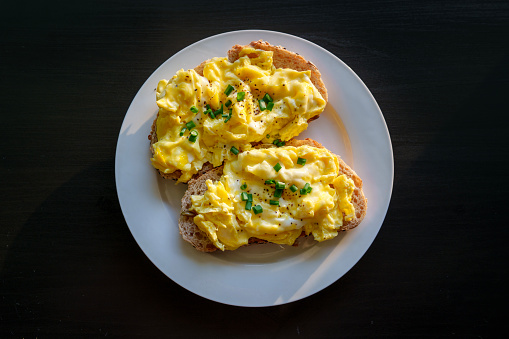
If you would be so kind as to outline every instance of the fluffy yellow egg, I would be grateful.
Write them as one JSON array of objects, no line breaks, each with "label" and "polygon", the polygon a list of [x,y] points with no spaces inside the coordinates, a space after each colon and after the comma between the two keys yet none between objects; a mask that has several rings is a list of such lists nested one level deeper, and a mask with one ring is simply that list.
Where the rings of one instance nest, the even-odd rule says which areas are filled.
[{"label": "fluffy yellow egg", "polygon": [[240,58],[232,63],[226,58],[213,58],[206,63],[203,69],[203,77],[194,70],[180,70],[169,80],[160,80],[156,93],[159,110],[156,124],[157,140],[153,145],[154,155],[151,160],[154,167],[164,173],[172,173],[179,169],[182,173],[179,181],[186,182],[208,162],[218,166],[235,155],[229,151],[234,147],[239,150],[249,150],[253,142],[271,142],[276,139],[289,140],[307,128],[307,121],[324,110],[326,102],[310,79],[310,71],[299,72],[291,69],[275,69],[272,60],[273,52],[246,48],[240,52]]},{"label": "fluffy yellow egg", "polygon": [[226,161],[220,181],[207,181],[207,192],[203,195],[195,195],[191,197],[192,205],[191,210],[197,213],[193,221],[220,250],[233,250],[248,243],[249,238],[253,237],[274,243],[292,245],[302,233],[312,234],[317,242],[337,237],[337,230],[348,220],[354,216],[355,210],[351,200],[355,186],[352,180],[341,174],[336,156],[325,149],[308,146],[288,146],[263,149],[253,149],[239,154],[237,158]]}]

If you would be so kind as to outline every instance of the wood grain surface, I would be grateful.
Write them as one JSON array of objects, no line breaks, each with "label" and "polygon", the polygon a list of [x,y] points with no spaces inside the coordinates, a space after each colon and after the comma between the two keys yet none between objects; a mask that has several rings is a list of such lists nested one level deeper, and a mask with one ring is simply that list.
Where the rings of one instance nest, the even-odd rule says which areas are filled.
[{"label": "wood grain surface", "polygon": [[[508,184],[507,101],[509,90],[509,2],[501,1],[260,1],[247,3],[188,1],[56,1],[42,2],[4,2],[0,11],[0,285],[0,338],[151,337],[273,338],[290,337],[331,338],[346,337],[494,337],[505,325],[509,299],[507,198]],[[374,95],[386,119],[394,150],[395,176],[393,195],[384,224],[370,249],[353,269],[331,286],[303,300],[281,306],[262,308],[241,308],[215,303],[186,291],[160,272],[140,250],[125,223],[116,194],[114,168],[116,142],[125,113],[139,88],[156,68],[180,49],[211,35],[239,29],[267,29],[292,34],[314,42],[340,58],[356,72]]]}]

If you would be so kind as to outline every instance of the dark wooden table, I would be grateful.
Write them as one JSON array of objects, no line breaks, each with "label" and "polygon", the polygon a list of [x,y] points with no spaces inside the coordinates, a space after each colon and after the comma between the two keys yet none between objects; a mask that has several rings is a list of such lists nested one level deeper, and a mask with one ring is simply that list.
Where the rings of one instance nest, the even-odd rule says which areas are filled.
[{"label": "dark wooden table", "polygon": [[[0,338],[113,337],[300,337],[491,337],[507,323],[509,226],[507,221],[508,161],[507,122],[509,89],[509,3],[505,1],[352,1],[324,2],[266,1],[229,3],[144,1],[38,2],[3,2],[1,11],[0,80]],[[392,199],[384,224],[370,249],[353,269],[335,283],[315,295],[290,304],[264,308],[242,308],[212,302],[186,291],[160,272],[143,253],[131,235],[120,210],[115,187],[114,162],[117,137],[128,106],[147,77],[170,56],[192,43],[221,32],[253,28],[279,31],[296,35],[322,46],[346,62],[368,86],[382,110],[391,135],[394,153],[395,177]]]}]

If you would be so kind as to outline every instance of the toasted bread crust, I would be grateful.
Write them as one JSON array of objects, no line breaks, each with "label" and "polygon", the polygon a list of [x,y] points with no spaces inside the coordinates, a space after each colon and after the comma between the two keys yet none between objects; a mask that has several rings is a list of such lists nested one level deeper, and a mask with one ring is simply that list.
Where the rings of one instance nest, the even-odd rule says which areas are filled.
[{"label": "toasted bread crust", "polygon": [[[284,47],[271,45],[270,43],[261,40],[251,42],[248,46],[258,49],[273,51],[273,63],[276,68],[290,68],[299,71],[311,70],[311,80],[326,101],[328,99],[326,87],[321,79],[321,75],[316,66],[296,53],[288,51]],[[150,133],[148,137],[150,141],[150,152],[154,155],[153,145],[158,141],[157,134],[157,123],[158,113],[152,125]],[[227,53],[229,61],[233,62],[239,58],[239,53],[245,47],[240,45],[234,45]],[[166,173],[156,170],[163,178],[168,179],[178,180],[182,174],[180,170],[170,173]],[[203,165],[201,170],[193,176],[195,178],[210,170],[213,166],[209,161]],[[193,69],[200,75],[203,76],[204,66],[210,59],[204,61]],[[310,122],[318,118],[318,114],[307,121]]]},{"label": "toasted bread crust", "polygon": [[[200,230],[193,220],[195,214],[189,211],[192,205],[191,198],[192,195],[202,195],[207,191],[206,181],[209,180],[215,181],[219,180],[223,172],[223,165],[211,170],[196,178],[189,181],[187,190],[182,199],[182,204],[181,215],[179,219],[179,230],[184,240],[192,244],[198,250],[204,252],[212,252],[218,250],[208,238],[205,233]],[[367,200],[362,190],[362,179],[337,155],[341,172],[353,180],[355,187],[352,198],[352,202],[355,208],[356,214],[355,218],[350,221],[346,221],[340,229],[340,231],[345,231],[350,230],[358,226],[366,215],[367,207]],[[297,147],[306,145],[318,148],[325,148],[319,143],[309,138],[304,140],[298,140],[292,139],[285,144],[288,146],[293,146]],[[249,244],[258,243],[265,243],[266,241],[254,238],[250,238]],[[305,236],[304,231],[301,236]]]}]

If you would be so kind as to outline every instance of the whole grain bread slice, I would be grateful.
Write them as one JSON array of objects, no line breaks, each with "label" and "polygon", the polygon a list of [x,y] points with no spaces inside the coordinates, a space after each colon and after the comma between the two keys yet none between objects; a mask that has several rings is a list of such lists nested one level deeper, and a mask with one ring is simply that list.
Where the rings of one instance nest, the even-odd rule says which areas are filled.
[{"label": "whole grain bread slice", "polygon": [[[195,213],[190,211],[192,205],[191,198],[192,195],[202,195],[207,191],[206,181],[209,179],[213,181],[219,180],[223,172],[223,165],[209,171],[188,182],[188,188],[182,199],[181,211],[181,215],[179,219],[179,231],[184,240],[190,243],[198,250],[204,252],[212,252],[218,250],[209,239],[205,233],[200,230],[193,220]],[[349,178],[353,180],[355,187],[352,198],[352,203],[355,208],[355,218],[349,221],[346,221],[340,229],[340,231],[345,231],[350,230],[358,226],[366,215],[367,209],[367,201],[362,189],[362,179],[337,155],[340,169],[340,173],[344,174]],[[304,145],[320,148],[325,148],[319,143],[309,138],[304,140],[297,140],[293,139],[287,142],[286,145],[298,147]],[[267,241],[255,238],[251,238],[248,244],[263,243]],[[273,147],[273,145],[260,145],[257,147]],[[301,236],[305,236],[304,231]]]},{"label": "whole grain bread slice", "polygon": [[[290,51],[281,46],[274,46],[267,42],[259,40],[251,42],[249,45],[244,46],[240,45],[234,45],[227,53],[228,59],[231,63],[239,58],[240,51],[245,47],[250,47],[273,52],[273,65],[277,68],[288,68],[300,71],[311,71],[311,75],[310,79],[325,100],[328,100],[327,90],[321,78],[321,74],[315,65],[298,54]],[[151,131],[148,137],[150,144],[150,150],[153,156],[154,152],[153,145],[158,141],[157,134],[157,123],[158,113],[152,124]],[[157,171],[163,178],[168,179],[178,180],[182,174],[180,170],[170,173],[164,173],[158,170]],[[213,167],[211,163],[207,162],[203,166],[202,170],[193,177],[197,177],[208,171]],[[211,59],[204,61],[193,69],[200,75],[203,76],[204,65]],[[308,120],[308,122],[316,119],[320,116],[318,115]]]}]

